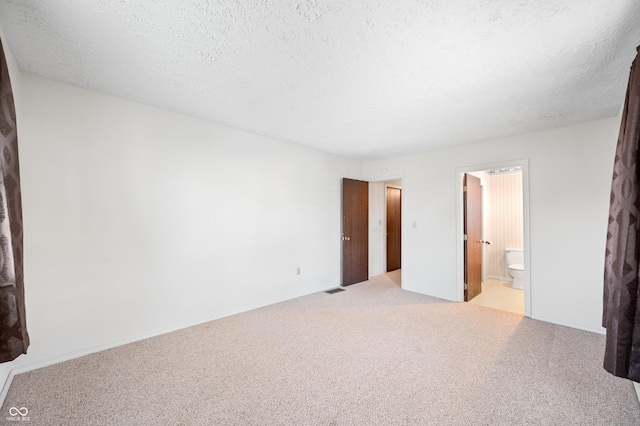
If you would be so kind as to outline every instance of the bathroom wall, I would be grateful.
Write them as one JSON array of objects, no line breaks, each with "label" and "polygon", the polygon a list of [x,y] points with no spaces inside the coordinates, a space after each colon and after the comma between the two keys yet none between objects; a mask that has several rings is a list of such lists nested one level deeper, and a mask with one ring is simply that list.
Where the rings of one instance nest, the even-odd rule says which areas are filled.
[{"label": "bathroom wall", "polygon": [[484,194],[485,198],[483,215],[484,223],[484,239],[491,241],[492,245],[485,245],[484,270],[485,279],[493,278],[502,279],[510,279],[507,268],[505,248],[523,248],[523,211],[522,172],[511,172],[513,173],[487,174]]},{"label": "bathroom wall", "polygon": [[511,280],[508,271],[505,252],[505,248],[523,248],[523,209],[522,172],[502,173],[488,173],[484,171],[468,173],[481,179],[483,199],[483,240],[491,240],[492,244],[484,246],[483,259],[483,280],[492,279]]}]

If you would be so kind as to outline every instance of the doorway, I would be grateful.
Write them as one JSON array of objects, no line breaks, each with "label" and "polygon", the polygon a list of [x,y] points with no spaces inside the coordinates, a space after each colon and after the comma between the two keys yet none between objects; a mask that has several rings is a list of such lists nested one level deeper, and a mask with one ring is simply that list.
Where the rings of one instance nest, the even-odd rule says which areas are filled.
[{"label": "doorway", "polygon": [[402,205],[404,201],[402,195],[403,182],[402,177],[395,178],[391,177],[387,180],[369,181],[369,239],[370,243],[369,254],[369,276],[374,277],[382,275],[386,275],[397,285],[401,287],[402,278],[402,230],[403,226],[402,213]]},{"label": "doorway", "polygon": [[[468,300],[472,303],[531,316],[531,297],[529,223],[528,160],[521,160],[511,162],[482,165],[457,170],[459,199],[458,244],[458,262],[459,301],[465,300],[465,284],[468,285],[467,268],[467,244],[478,249],[478,253],[474,255],[480,269],[477,273],[481,276],[482,285],[480,291]],[[481,232],[464,240],[466,228],[465,207],[466,197],[464,185],[465,175],[469,176],[481,183],[482,200],[481,205]],[[519,250],[524,268],[524,278],[515,283],[524,285],[514,285],[513,269],[509,270],[506,253]],[[513,287],[525,287],[519,289]]]},{"label": "doorway", "polygon": [[[358,283],[377,276],[385,275],[398,286],[402,288],[402,278],[402,177],[386,180],[365,182],[351,179],[343,179],[342,222],[342,286]],[[392,207],[393,212],[387,212],[387,188],[393,188],[390,192],[399,197],[394,197],[395,207]],[[394,217],[389,221],[392,228],[396,230],[392,232],[392,243],[387,241],[388,233],[388,218],[390,214]],[[366,236],[362,235],[362,222],[355,217],[365,217],[365,228],[368,224],[368,231]],[[391,265],[387,264],[389,247],[394,254]],[[363,239],[367,239],[367,243],[357,243]],[[388,273],[388,267],[396,268]],[[367,195],[363,195],[363,191],[368,191]]]},{"label": "doorway", "polygon": [[389,272],[401,269],[401,205],[402,189],[397,187],[387,186],[386,189],[386,227],[387,231],[386,240],[386,248],[387,266],[386,271]]}]

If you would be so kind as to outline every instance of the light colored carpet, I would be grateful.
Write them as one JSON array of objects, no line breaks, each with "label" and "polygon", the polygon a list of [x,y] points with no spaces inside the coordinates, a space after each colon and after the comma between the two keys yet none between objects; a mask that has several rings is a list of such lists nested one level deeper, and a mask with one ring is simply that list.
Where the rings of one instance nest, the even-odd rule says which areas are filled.
[{"label": "light colored carpet", "polygon": [[[401,287],[401,277],[402,277],[401,273],[402,269],[398,269],[393,271],[388,272],[385,274],[386,278],[387,279],[394,283],[399,287]],[[375,277],[375,279],[382,279],[385,277]]]},{"label": "light colored carpet", "polygon": [[507,311],[524,315],[524,290],[516,289],[512,288],[512,282],[490,279],[482,283],[482,292],[469,302],[478,305]]},{"label": "light colored carpet", "polygon": [[6,414],[11,407],[28,407],[31,424],[48,425],[444,425],[640,425],[640,407],[631,382],[611,376],[601,368],[604,336],[531,320],[515,314],[463,303],[452,303],[402,290],[384,275],[334,294],[318,293],[106,351],[16,376],[1,411]]}]

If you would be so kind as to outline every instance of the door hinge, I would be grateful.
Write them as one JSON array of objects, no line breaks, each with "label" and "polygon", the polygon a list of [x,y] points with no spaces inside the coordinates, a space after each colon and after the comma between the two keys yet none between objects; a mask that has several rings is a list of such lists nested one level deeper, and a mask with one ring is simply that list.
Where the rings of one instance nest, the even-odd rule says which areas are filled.
[{"label": "door hinge", "polygon": [[463,192],[467,192],[467,186],[465,186],[467,185],[463,186]]},{"label": "door hinge", "polygon": [[468,283],[464,283],[464,290],[468,290]]},{"label": "door hinge", "polygon": [[464,241],[467,241],[468,239],[468,238],[467,234],[464,234]]}]

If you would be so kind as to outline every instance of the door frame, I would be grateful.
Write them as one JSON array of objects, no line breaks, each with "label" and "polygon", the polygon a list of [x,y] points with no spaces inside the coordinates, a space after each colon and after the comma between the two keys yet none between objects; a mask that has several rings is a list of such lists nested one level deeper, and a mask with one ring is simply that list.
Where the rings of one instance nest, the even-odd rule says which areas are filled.
[{"label": "door frame", "polygon": [[[382,219],[386,231],[386,222],[387,218],[386,205],[386,187],[394,187],[402,189],[403,195],[401,198],[401,265],[404,265],[403,259],[405,252],[405,237],[404,239],[406,225],[405,216],[405,209],[404,207],[405,199],[404,195],[406,186],[405,179],[406,179],[405,174],[394,174],[390,175],[386,175],[373,178],[366,180],[370,183],[378,183],[380,182],[385,183],[384,188],[385,206]],[[384,271],[382,274],[386,273],[386,236],[383,245],[381,248],[383,257]],[[387,181],[401,180],[402,184],[400,187],[386,183]],[[371,264],[371,250],[369,253],[370,262]],[[372,276],[370,270],[369,279]],[[403,269],[403,276],[405,276],[405,272]],[[371,235],[370,237],[370,245],[371,243]],[[370,206],[370,212],[371,210],[371,204]]]},{"label": "door frame", "polygon": [[457,226],[456,239],[457,243],[456,270],[456,287],[457,301],[464,302],[464,243],[463,239],[464,227],[463,180],[464,174],[498,168],[514,166],[522,166],[523,205],[523,234],[524,264],[525,273],[524,276],[524,315],[531,318],[533,309],[531,294],[531,255],[530,232],[530,221],[529,208],[530,204],[529,183],[529,159],[522,159],[495,163],[481,164],[458,168],[456,170],[456,186]]},{"label": "door frame", "polygon": [[[388,201],[387,197],[389,188],[396,189],[400,190],[400,265],[402,265],[402,228],[403,224],[402,219],[402,186],[400,186],[389,184],[385,182],[385,191],[384,196],[385,200],[384,219],[385,223],[384,224],[387,231],[389,222],[388,213]],[[385,232],[384,248],[383,253],[385,268],[385,270],[388,269],[388,232]]]}]

